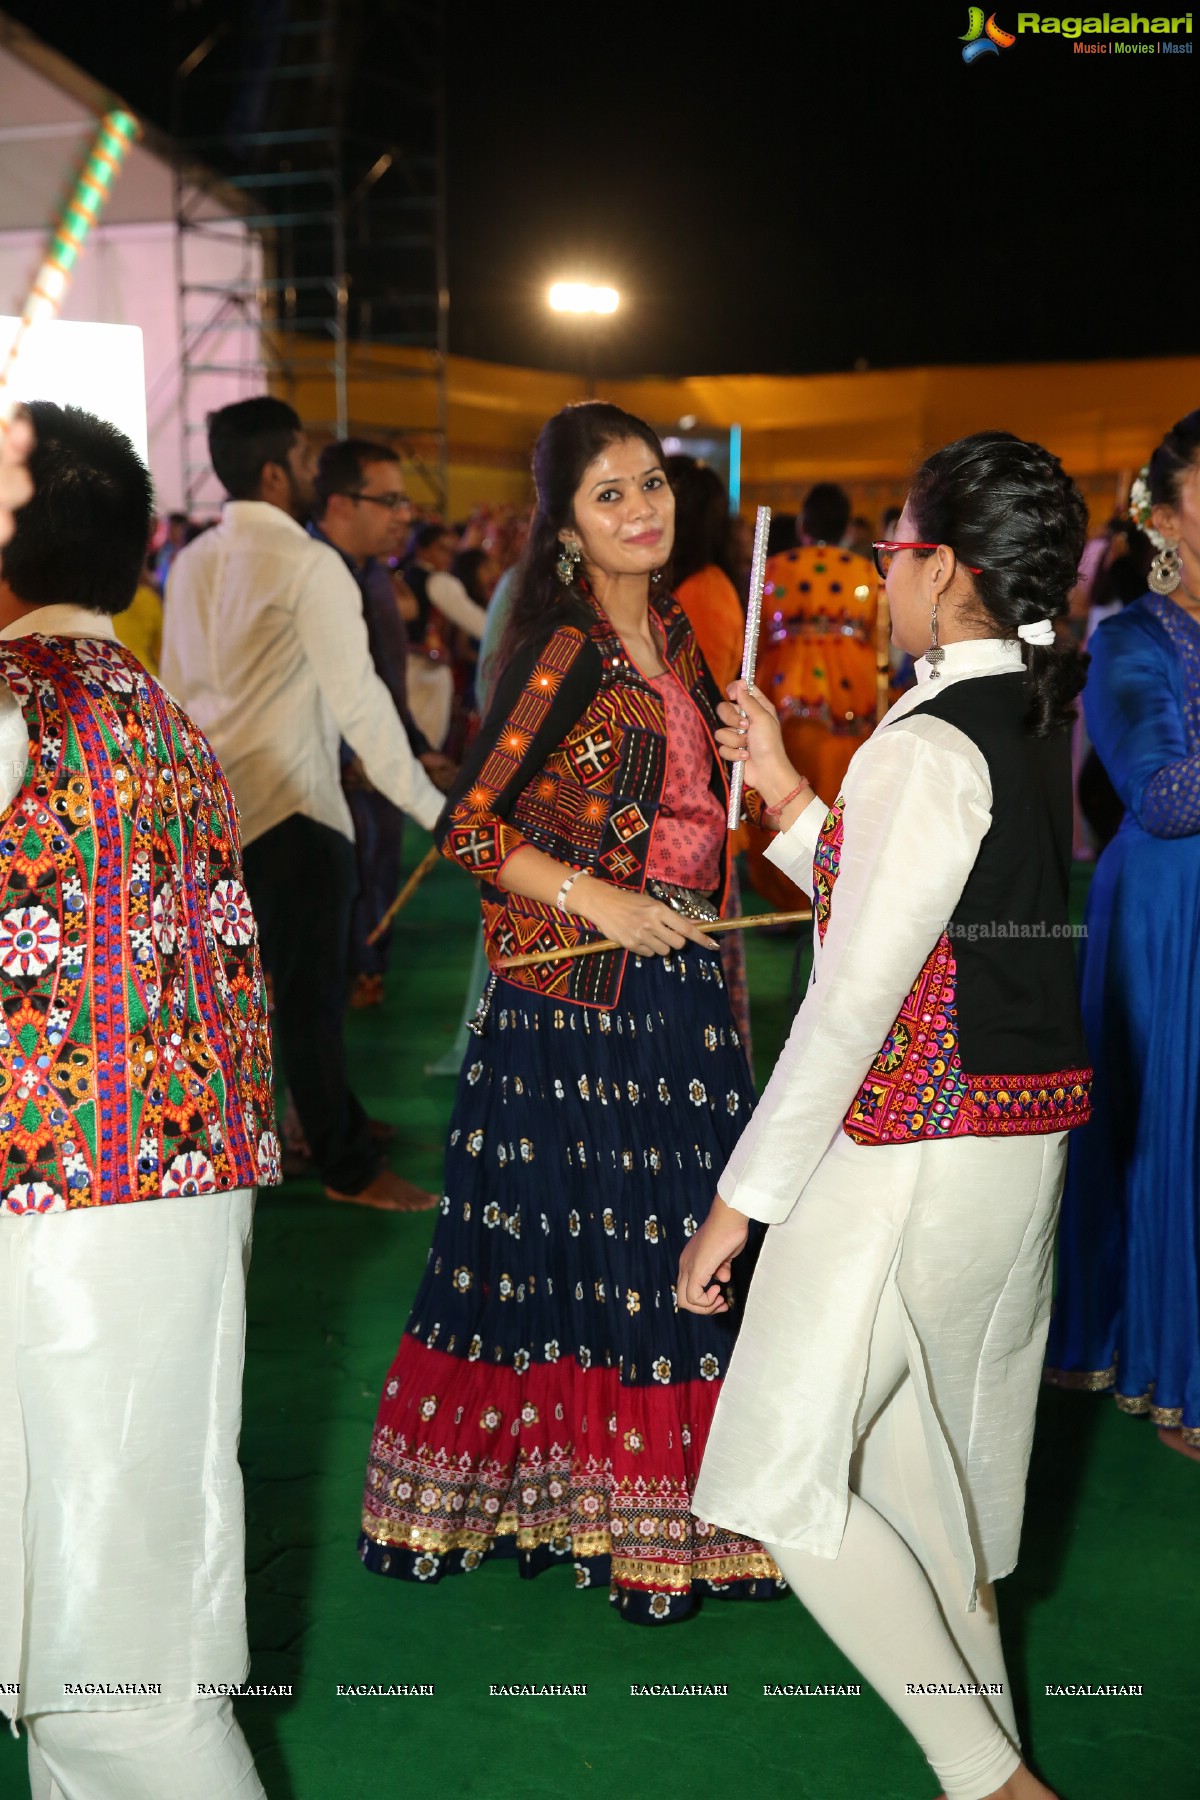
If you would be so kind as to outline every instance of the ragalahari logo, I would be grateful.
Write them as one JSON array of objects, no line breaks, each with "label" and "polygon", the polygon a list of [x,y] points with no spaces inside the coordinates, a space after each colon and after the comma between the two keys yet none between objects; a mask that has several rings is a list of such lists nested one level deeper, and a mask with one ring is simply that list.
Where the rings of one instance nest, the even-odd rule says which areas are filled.
[{"label": "ragalahari logo", "polygon": [[1012,46],[1016,41],[1014,35],[1005,31],[997,25],[994,13],[985,17],[982,7],[972,5],[969,9],[969,30],[960,40],[964,45],[962,53],[964,62],[971,64],[981,56],[995,54]]}]

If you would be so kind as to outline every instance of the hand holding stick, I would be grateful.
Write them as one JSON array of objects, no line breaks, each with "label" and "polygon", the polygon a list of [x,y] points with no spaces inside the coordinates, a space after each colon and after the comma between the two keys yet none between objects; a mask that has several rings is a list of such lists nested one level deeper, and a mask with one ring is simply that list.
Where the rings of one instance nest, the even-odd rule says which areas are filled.
[{"label": "hand holding stick", "polygon": [[[498,972],[568,960],[623,948],[615,939],[606,939],[566,949],[558,949],[524,954],[504,959],[495,965]],[[757,914],[705,923],[701,927],[706,937],[737,930],[747,930],[773,925],[789,924],[811,920],[811,908],[796,911]]]}]

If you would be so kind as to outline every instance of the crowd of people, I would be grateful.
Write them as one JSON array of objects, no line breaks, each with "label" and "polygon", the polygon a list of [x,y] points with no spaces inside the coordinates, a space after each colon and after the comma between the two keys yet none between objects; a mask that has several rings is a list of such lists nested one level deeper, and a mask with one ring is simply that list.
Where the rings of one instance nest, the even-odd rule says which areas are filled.
[{"label": "crowd of people", "polygon": [[[209,454],[229,500],[207,530],[172,516],[147,566],[152,484],[128,440],[88,413],[35,403],[0,455],[0,1703],[27,1731],[34,1800],[250,1800],[263,1792],[228,1697],[248,1672],[237,1438],[253,1193],[304,1167],[332,1202],[435,1216],[428,1264],[386,1371],[368,1448],[358,1554],[374,1575],[433,1584],[507,1553],[529,1577],[563,1563],[633,1624],[682,1621],[706,1598],[801,1601],[914,1735],[951,1800],[1052,1800],[1024,1758],[993,1585],[1015,1566],[1039,1383],[1108,1391],[1184,1456],[1200,1457],[1197,896],[1191,878],[1200,831],[1200,411],[1181,418],[1153,452],[1122,517],[1089,542],[1084,498],[1051,452],[997,429],[934,450],[873,541],[837,486],[819,483],[767,565],[763,653],[754,682],[741,680],[743,547],[713,471],[665,453],[652,425],[600,400],[562,409],[537,438],[533,516],[480,511],[459,528],[413,514],[395,451],[357,438],[314,449],[293,409],[264,395],[212,415]],[[381,1001],[404,814],[478,885],[482,939],[438,1196],[391,1168],[393,1128],[358,1101],[346,1065],[346,1005]],[[812,901],[814,974],[768,1084],[755,1095],[741,936],[706,929],[738,911],[738,851],[751,879]],[[1078,959],[1069,905],[1073,847],[1098,857]],[[732,765],[746,777],[746,836],[727,830]]]}]

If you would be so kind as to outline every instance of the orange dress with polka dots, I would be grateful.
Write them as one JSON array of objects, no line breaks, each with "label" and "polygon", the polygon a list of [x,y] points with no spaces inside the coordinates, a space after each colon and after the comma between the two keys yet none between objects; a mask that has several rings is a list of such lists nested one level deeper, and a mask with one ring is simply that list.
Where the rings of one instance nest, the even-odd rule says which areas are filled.
[{"label": "orange dress with polka dots", "polygon": [[[780,713],[789,760],[830,805],[835,800],[854,752],[874,728],[876,701],[875,639],[878,579],[873,565],[858,553],[819,543],[780,553],[767,560],[756,682]],[[770,835],[749,830],[748,868],[754,887],[775,905],[796,905],[798,891],[762,855]]]}]

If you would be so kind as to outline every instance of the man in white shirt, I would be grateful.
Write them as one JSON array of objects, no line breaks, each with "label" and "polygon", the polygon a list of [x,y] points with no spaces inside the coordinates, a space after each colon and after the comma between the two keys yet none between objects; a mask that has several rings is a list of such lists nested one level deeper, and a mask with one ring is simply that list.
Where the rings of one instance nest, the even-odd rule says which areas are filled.
[{"label": "man in white shirt", "polygon": [[164,629],[162,679],[212,741],[237,797],[242,819],[245,875],[274,992],[275,1045],[328,1197],[394,1211],[427,1210],[437,1200],[386,1169],[372,1124],[349,1085],[343,1039],[350,915],[356,884],[353,825],[339,779],[339,737],[350,744],[374,788],[430,829],[442,808],[441,796],[415,758],[393,700],[372,664],[359,589],[340,554],[309,536],[302,524],[313,499],[313,455],[295,411],[267,396],[221,408],[209,420],[209,449],[214,469],[230,496],[219,524],[178,554],[171,572]]}]

